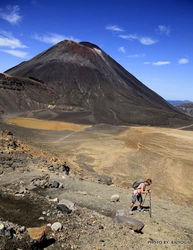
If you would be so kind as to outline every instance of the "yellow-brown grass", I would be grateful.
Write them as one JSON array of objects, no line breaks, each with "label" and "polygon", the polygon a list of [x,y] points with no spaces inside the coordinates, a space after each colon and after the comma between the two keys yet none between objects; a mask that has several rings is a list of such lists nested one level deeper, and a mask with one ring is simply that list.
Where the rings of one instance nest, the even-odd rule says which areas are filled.
[{"label": "yellow-brown grass", "polygon": [[7,122],[21,127],[36,129],[47,130],[62,130],[75,131],[82,130],[89,127],[88,125],[82,125],[71,123],[57,121],[41,120],[42,119],[26,118],[19,117],[17,118],[11,118],[7,119]]}]

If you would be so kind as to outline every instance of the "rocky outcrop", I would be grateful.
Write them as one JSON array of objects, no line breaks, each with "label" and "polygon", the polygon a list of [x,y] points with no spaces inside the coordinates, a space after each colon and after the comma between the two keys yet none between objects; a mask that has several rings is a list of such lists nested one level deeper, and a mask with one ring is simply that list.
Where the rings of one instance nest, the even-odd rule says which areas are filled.
[{"label": "rocky outcrop", "polygon": [[55,93],[53,89],[45,84],[36,80],[28,78],[18,77],[14,77],[7,74],[0,74],[0,113],[17,112],[26,111],[36,109],[48,108],[48,106],[54,103]]}]

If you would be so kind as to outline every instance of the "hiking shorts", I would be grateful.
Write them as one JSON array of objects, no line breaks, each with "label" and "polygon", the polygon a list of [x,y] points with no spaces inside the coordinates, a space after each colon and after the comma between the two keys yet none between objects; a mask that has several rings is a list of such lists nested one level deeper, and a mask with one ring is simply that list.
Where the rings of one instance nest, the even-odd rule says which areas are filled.
[{"label": "hiking shorts", "polygon": [[132,197],[132,203],[136,203],[137,200],[140,204],[141,203],[143,202],[143,200],[142,195],[140,194],[133,194]]}]

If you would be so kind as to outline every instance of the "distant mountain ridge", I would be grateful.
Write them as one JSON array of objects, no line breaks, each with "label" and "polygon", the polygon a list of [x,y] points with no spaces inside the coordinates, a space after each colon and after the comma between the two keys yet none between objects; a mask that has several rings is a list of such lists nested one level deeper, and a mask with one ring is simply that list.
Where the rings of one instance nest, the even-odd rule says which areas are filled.
[{"label": "distant mountain ridge", "polygon": [[[39,89],[37,82],[54,93],[49,95],[46,89],[44,99],[44,90],[39,101],[47,107],[51,105],[56,108],[61,107],[73,110],[81,110],[89,113],[95,123],[108,123],[116,125],[125,124],[160,125],[168,125],[178,123],[188,122],[189,118],[183,114],[138,80],[96,45],[88,42],[83,42],[77,43],[69,40],[65,40],[44,51],[30,60],[22,63],[6,71],[5,73],[15,78],[27,79],[36,82],[36,91],[30,94],[31,86],[25,85],[27,96],[25,96],[25,100],[20,97],[20,104],[18,107],[16,99],[14,108],[19,111],[27,98],[29,105],[24,104],[23,109],[29,110],[36,109],[37,104],[34,106],[33,101],[37,92],[38,97]],[[11,104],[8,108],[4,106],[7,112],[11,112]],[[15,95],[9,91],[3,95]]]},{"label": "distant mountain ridge", "polygon": [[193,102],[188,102],[190,103],[185,103],[177,106],[178,109],[188,115],[192,117],[193,117]]},{"label": "distant mountain ridge", "polygon": [[188,103],[191,103],[191,101],[187,100],[167,100],[169,103],[175,106]]}]

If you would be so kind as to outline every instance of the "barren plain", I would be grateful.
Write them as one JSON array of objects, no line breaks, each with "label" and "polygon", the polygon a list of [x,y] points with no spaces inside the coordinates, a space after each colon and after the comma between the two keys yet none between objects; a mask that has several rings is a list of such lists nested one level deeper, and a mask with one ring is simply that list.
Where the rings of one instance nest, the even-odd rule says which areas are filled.
[{"label": "barren plain", "polygon": [[193,131],[178,129],[157,127],[139,126],[114,126],[102,124],[98,125],[80,125],[72,123],[24,118],[10,118],[8,123],[12,123],[9,127],[16,128],[14,124],[19,125],[26,128],[18,128],[16,129],[22,138],[30,143],[30,144],[48,151],[58,157],[63,161],[67,160],[74,170],[84,172],[84,174],[94,178],[95,174],[104,174],[109,175],[113,178],[113,182],[124,187],[129,187],[135,179],[150,177],[154,180],[153,187],[155,193],[161,197],[168,196],[176,202],[186,202],[193,205],[193,191],[191,187],[193,182],[193,175],[189,174],[193,172],[193,157],[192,153],[193,143]]}]

